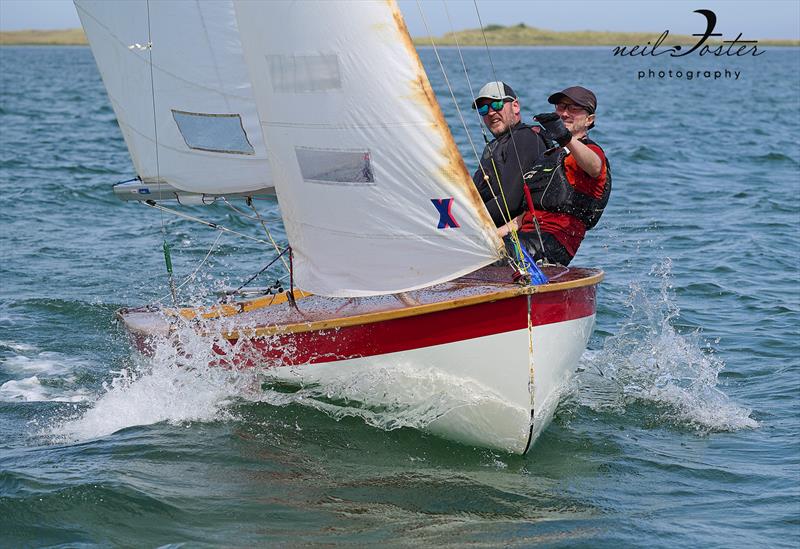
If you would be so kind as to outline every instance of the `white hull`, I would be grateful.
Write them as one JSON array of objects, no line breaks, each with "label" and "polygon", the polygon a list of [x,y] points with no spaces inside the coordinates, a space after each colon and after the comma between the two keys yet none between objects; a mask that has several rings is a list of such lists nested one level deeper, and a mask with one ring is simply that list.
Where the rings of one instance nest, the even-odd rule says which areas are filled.
[{"label": "white hull", "polygon": [[[368,405],[382,405],[381,397],[389,393],[394,404],[414,408],[431,399],[433,392],[440,392],[441,414],[422,427],[427,431],[451,440],[519,454],[525,453],[551,421],[562,392],[574,372],[593,328],[595,315],[536,327],[525,329],[423,348],[366,357],[305,365],[269,368],[269,379],[295,384],[313,384],[323,387],[336,386],[338,398],[347,398]],[[354,381],[370,378],[369,393],[363,391],[364,385]],[[387,392],[381,389],[375,372],[382,373]]]}]

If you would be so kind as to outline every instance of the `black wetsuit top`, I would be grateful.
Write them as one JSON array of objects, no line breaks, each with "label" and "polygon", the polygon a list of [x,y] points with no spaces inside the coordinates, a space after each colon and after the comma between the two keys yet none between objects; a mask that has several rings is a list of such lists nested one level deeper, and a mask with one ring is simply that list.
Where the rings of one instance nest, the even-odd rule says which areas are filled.
[{"label": "black wetsuit top", "polygon": [[[523,187],[522,170],[530,166],[547,150],[544,140],[527,125],[519,122],[508,131],[485,146],[481,160],[482,171],[480,167],[473,176],[473,180],[496,226],[500,226],[507,222],[505,208],[499,186],[491,160],[493,158],[499,175],[510,214],[512,219],[527,210]],[[489,177],[489,184],[485,182],[483,169]]]}]

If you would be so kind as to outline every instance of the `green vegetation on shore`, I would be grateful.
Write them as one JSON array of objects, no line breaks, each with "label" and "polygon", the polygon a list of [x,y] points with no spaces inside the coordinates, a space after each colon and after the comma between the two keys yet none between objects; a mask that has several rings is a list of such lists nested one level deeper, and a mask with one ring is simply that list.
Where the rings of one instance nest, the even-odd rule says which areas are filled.
[{"label": "green vegetation on shore", "polygon": [[[437,45],[484,46],[484,35],[489,46],[608,46],[645,45],[649,42],[653,45],[663,31],[653,33],[597,31],[554,31],[530,27],[521,23],[515,26],[487,25],[482,33],[480,28],[447,33],[440,37],[433,37]],[[669,34],[664,43],[665,47],[680,44],[696,44],[698,37],[686,35]],[[800,40],[759,40],[758,45],[785,46],[800,46]],[[418,37],[414,39],[415,45],[422,46],[431,45],[431,37]],[[710,41],[707,43],[720,43]]]},{"label": "green vegetation on shore", "polygon": [[36,30],[4,31],[0,32],[0,45],[84,45],[88,44],[82,28],[74,29],[52,30]]},{"label": "green vegetation on shore", "polygon": [[[486,40],[490,46],[616,46],[653,44],[658,38],[660,33],[640,33],[597,31],[553,31],[531,27],[521,23],[515,26],[487,25],[484,29]],[[0,45],[86,45],[87,41],[82,29],[4,31],[0,32]],[[469,29],[461,31],[447,33],[441,37],[435,37],[434,42],[439,45],[484,46],[484,37],[480,29]],[[692,44],[697,43],[698,37],[670,34],[663,45]],[[759,40],[757,44],[767,46],[800,46],[800,40]],[[416,46],[427,46],[431,44],[431,37],[418,37],[413,40]]]}]

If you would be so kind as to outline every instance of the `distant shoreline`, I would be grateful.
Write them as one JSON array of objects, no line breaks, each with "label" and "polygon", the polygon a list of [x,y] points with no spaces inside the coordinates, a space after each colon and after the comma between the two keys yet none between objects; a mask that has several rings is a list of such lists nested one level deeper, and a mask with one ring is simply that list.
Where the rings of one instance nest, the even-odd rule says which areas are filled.
[{"label": "distant shoreline", "polygon": [[[483,29],[470,29],[447,34],[432,38],[436,46],[484,46],[486,42],[491,46],[621,46],[644,45],[657,39],[660,33],[641,33],[598,31],[553,31],[520,25],[513,26],[488,25]],[[68,46],[89,45],[82,29],[0,31],[0,46],[39,45],[47,46],[60,45]],[[800,40],[782,39],[758,40],[758,45],[800,47]],[[666,44],[694,44],[699,38],[686,35],[670,35]],[[416,46],[431,46],[431,37],[416,37],[412,39]]]},{"label": "distant shoreline", "polygon": [[[656,43],[664,31],[651,33],[639,32],[593,31],[554,31],[527,26],[521,23],[513,26],[488,25],[482,29],[478,28],[447,33],[440,37],[434,37],[433,40],[437,46],[493,46],[604,46],[609,47],[622,46],[647,45]],[[696,44],[700,38],[696,36],[669,34],[664,42],[664,48],[674,45]],[[782,39],[758,39],[758,46],[800,46],[800,40]],[[415,45],[420,46],[431,45],[431,37],[417,37],[413,39]],[[721,44],[720,40],[708,40],[708,44]]]},{"label": "distant shoreline", "polygon": [[44,30],[0,31],[0,46],[35,45],[62,45],[66,46],[89,45],[82,28],[75,28],[74,29]]}]

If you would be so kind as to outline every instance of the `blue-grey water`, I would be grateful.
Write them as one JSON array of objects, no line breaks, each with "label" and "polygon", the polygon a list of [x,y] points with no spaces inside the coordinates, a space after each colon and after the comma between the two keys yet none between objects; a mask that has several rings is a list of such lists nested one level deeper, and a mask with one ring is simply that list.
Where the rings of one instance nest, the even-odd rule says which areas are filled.
[{"label": "blue-grey water", "polygon": [[[89,48],[0,48],[0,174],[2,246],[0,273],[0,547],[355,545],[618,547],[798,547],[800,543],[800,150],[796,127],[800,111],[800,49],[767,48],[759,57],[613,58],[608,48],[502,48],[464,51],[474,87],[497,77],[508,80],[521,95],[525,117],[547,109],[546,96],[576,82],[595,89],[600,100],[594,139],[604,146],[614,169],[614,192],[603,220],[583,243],[574,264],[601,267],[608,273],[599,295],[597,327],[574,383],[550,426],[528,456],[518,457],[449,442],[417,430],[437,409],[367,411],[311,392],[296,398],[244,389],[223,374],[178,366],[168,354],[148,361],[133,354],[113,315],[117,308],[144,303],[167,294],[161,246],[163,222],[179,281],[195,269],[218,238],[213,230],[113,198],[109,184],[133,176],[133,168]],[[244,279],[269,261],[270,253],[247,241],[224,235],[194,281],[181,289],[185,300]],[[431,49],[420,51],[447,118],[470,169],[477,164]],[[221,204],[184,210],[259,237],[261,229]],[[732,78],[637,78],[638,70],[740,71],[739,79]],[[457,51],[448,48],[441,54],[461,106],[470,102]],[[277,205],[267,200],[258,204],[282,239]],[[473,137],[480,141],[474,118],[467,117]]]}]

